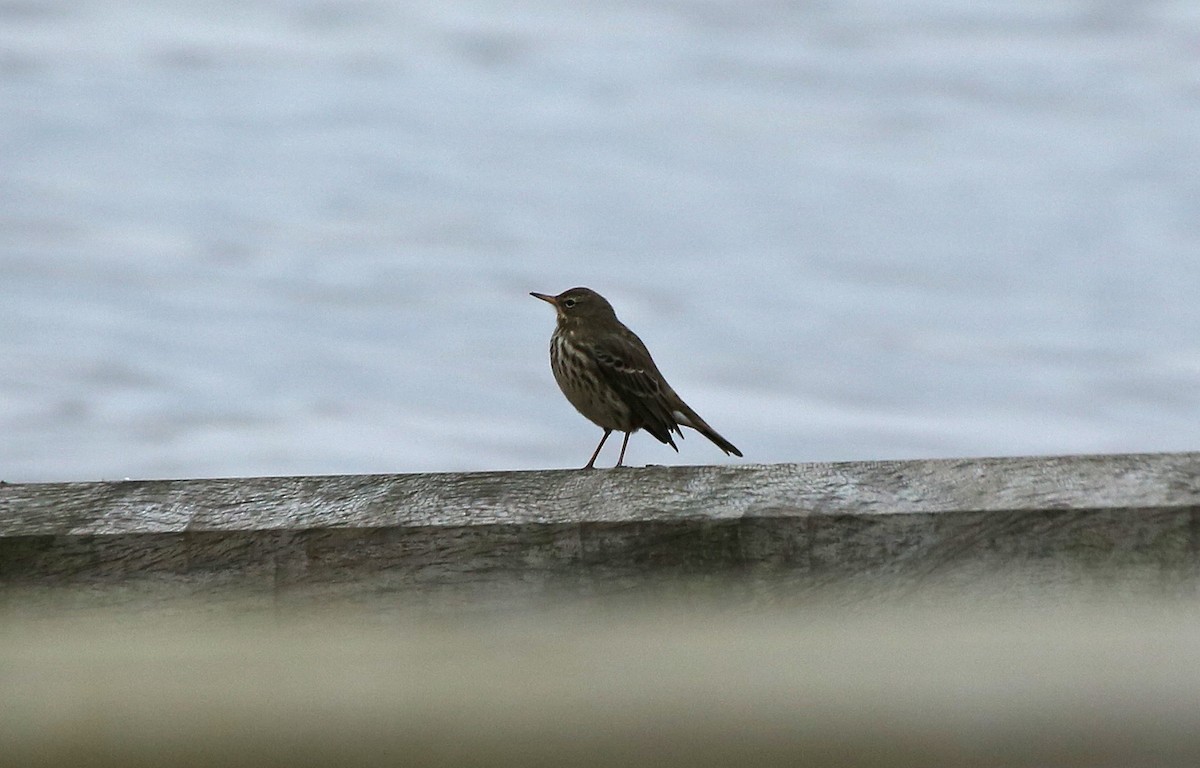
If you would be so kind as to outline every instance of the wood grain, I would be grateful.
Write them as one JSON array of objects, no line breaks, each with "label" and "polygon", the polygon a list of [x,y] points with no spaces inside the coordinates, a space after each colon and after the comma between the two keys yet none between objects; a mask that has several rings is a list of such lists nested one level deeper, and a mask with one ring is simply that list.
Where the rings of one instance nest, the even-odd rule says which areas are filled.
[{"label": "wood grain", "polygon": [[939,587],[973,586],[1006,590],[1088,586],[1111,591],[1192,594],[1200,582],[1200,453],[766,465],[625,468],[610,470],[249,478],[0,485],[0,590],[7,594],[86,586],[91,599],[131,602],[232,591],[267,602],[404,599],[445,604],[529,604],[553,595],[605,595],[693,585],[729,587],[765,600],[803,600],[816,591],[837,590],[842,598],[872,600]]}]

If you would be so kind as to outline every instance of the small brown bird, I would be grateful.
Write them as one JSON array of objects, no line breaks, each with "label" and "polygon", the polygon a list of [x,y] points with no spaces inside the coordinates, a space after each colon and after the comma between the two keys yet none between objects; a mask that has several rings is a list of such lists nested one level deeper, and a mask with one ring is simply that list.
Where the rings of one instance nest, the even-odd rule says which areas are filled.
[{"label": "small brown bird", "polygon": [[588,288],[576,287],[555,296],[532,292],[532,296],[552,304],[557,311],[557,324],[551,340],[550,353],[552,371],[561,390],[577,411],[604,430],[602,439],[584,469],[591,469],[604,443],[613,430],[626,432],[616,467],[621,466],[630,435],[643,428],[657,439],[678,451],[671,432],[683,436],[680,426],[687,426],[700,432],[726,453],[741,457],[742,453],[713,429],[676,394],[659,371],[646,347],[637,335],[619,321],[610,303],[602,296]]}]

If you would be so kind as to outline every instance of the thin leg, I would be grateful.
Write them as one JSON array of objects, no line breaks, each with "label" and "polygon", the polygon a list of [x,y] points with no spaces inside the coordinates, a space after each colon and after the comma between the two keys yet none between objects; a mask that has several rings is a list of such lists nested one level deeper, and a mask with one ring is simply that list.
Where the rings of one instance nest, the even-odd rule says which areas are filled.
[{"label": "thin leg", "polygon": [[614,466],[618,467],[623,466],[623,459],[628,442],[631,434],[630,432],[626,432],[624,438],[617,464]]},{"label": "thin leg", "polygon": [[594,463],[602,447],[612,431],[611,429],[606,429],[602,438],[587,464],[585,465],[584,469],[590,469],[594,468]]}]

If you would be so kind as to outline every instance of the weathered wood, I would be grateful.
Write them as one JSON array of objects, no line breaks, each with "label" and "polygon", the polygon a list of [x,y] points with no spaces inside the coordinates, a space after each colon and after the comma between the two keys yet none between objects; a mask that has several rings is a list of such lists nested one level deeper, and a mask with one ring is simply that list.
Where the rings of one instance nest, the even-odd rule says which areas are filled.
[{"label": "weathered wood", "polygon": [[1185,453],[790,465],[628,468],[613,470],[138,481],[0,486],[0,595],[45,593],[62,587],[87,587],[88,600],[139,601],[236,589],[242,598],[267,602],[339,599],[488,604],[537,601],[554,594],[603,594],[685,583],[739,585],[760,599],[804,599],[810,592],[835,587],[858,599],[884,598],[938,585],[1038,589],[1087,585],[1124,592],[1195,594],[1200,583],[1200,453]]}]

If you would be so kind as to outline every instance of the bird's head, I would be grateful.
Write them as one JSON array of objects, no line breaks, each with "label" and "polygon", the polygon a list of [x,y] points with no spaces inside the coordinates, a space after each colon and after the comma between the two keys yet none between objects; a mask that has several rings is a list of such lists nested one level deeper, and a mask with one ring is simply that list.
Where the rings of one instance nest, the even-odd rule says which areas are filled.
[{"label": "bird's head", "polygon": [[547,302],[554,306],[560,323],[574,320],[592,318],[615,318],[615,312],[607,300],[599,294],[585,287],[575,287],[555,296],[533,292],[529,295]]}]

